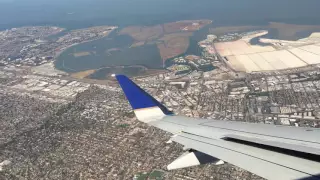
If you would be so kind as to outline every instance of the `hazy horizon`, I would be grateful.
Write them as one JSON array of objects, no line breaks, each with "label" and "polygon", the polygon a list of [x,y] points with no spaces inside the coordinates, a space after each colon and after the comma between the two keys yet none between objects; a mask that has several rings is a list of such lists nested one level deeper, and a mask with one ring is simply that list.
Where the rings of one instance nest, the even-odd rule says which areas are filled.
[{"label": "hazy horizon", "polygon": [[87,27],[97,25],[117,25],[122,26],[143,24],[147,25],[186,19],[212,19],[218,24],[243,24],[264,23],[268,21],[275,21],[290,22],[298,24],[320,24],[320,15],[317,8],[320,7],[320,1],[314,0],[303,1],[299,0],[271,0],[267,1],[245,0],[238,1],[232,0],[201,0],[197,1],[185,0],[92,0],[71,0],[67,1],[59,0],[54,1],[46,0],[0,0],[0,29],[29,25],[55,25],[73,28]]}]

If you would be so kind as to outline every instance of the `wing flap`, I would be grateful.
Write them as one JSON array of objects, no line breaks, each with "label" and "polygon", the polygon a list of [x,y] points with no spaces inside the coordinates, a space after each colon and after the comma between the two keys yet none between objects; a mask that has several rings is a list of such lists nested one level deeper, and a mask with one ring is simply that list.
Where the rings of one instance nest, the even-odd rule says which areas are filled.
[{"label": "wing flap", "polygon": [[308,153],[320,156],[320,142],[319,144],[320,129],[308,128],[300,128],[284,126],[278,126],[263,124],[252,124],[240,122],[221,121],[209,120],[205,122],[202,120],[176,116],[166,116],[163,121],[153,125],[164,130],[176,128],[179,131],[184,131],[193,134],[195,134],[213,139],[222,139],[231,138],[255,143],[259,144],[272,146],[305,153]]},{"label": "wing flap", "polygon": [[224,139],[226,140],[229,139],[241,140],[243,141],[250,142],[258,144],[270,146],[282,148],[301,152],[308,153],[316,155],[320,155],[320,149],[318,148],[312,147],[313,144],[310,145],[310,143],[304,143],[304,146],[303,144],[292,140],[286,140],[280,141],[279,139],[270,137],[266,138],[267,137],[262,137],[262,138],[258,136],[255,137],[242,135],[241,135],[230,134],[226,135]]},{"label": "wing flap", "polygon": [[[121,75],[114,75],[117,79],[136,115],[139,120],[166,131],[176,134],[170,139],[187,147],[220,159],[240,167],[267,179],[320,179],[320,159],[316,160],[273,150],[277,148],[283,148],[287,150],[311,153],[319,158],[320,141],[320,129],[310,128],[296,128],[292,127],[245,123],[226,121],[208,120],[175,116],[166,108],[160,103],[125,76]],[[229,140],[233,138],[238,141]],[[259,144],[262,146],[255,146]],[[272,148],[265,148],[269,146]]]},{"label": "wing flap", "polygon": [[207,154],[220,159],[229,163],[233,164],[267,179],[301,179],[305,178],[320,179],[320,164],[316,162],[279,153],[271,151],[236,143],[220,140],[215,140],[186,133],[182,133],[177,136],[171,139],[178,143],[189,147]]}]

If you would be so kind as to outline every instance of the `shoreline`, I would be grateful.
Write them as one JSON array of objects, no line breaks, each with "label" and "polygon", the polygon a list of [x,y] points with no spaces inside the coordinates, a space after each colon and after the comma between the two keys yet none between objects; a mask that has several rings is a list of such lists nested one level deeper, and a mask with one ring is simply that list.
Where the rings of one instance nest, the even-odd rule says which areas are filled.
[{"label": "shoreline", "polygon": [[[113,26],[117,28],[115,28],[108,33],[108,34],[101,37],[90,40],[85,41],[78,43],[76,43],[72,44],[60,49],[59,51],[55,51],[53,59],[53,62],[55,62],[60,55],[69,49],[75,46],[86,43],[101,39],[102,39],[109,36],[110,34],[111,33],[119,28],[118,26]],[[56,68],[55,64],[54,63],[54,67],[57,71],[58,70],[62,71],[69,74],[71,74],[63,70]],[[68,69],[74,71],[76,70],[74,70],[69,68],[65,68]],[[86,29],[81,29],[83,30],[88,29],[90,28],[84,28]],[[103,27],[101,26],[96,26],[99,27]],[[72,30],[75,31],[77,30]],[[64,64],[64,59],[63,62]],[[79,28],[78,30],[80,30]],[[72,32],[71,30],[70,32]],[[64,68],[66,67],[62,67]]]},{"label": "shoreline", "polygon": [[[54,57],[54,62],[58,59],[60,55],[70,48],[80,44],[82,44],[104,38],[110,35],[111,32],[114,32],[114,30],[119,30],[119,26],[118,28],[113,29],[108,35],[98,38],[86,41],[79,43],[73,44],[62,49],[58,52],[56,54]],[[299,25],[290,24],[282,23],[278,23],[276,27],[269,27],[270,28],[283,31],[285,27],[290,26],[294,26],[296,29]],[[318,31],[314,30],[315,26],[308,26],[300,25],[303,27],[303,31],[312,32],[310,36]],[[183,53],[177,56],[176,57],[186,55],[184,54],[189,54],[190,48],[194,48],[191,41],[195,39],[192,39],[192,35],[190,38],[189,36],[189,43],[190,43],[186,51]],[[262,25],[264,26],[254,26],[248,28],[250,29],[243,30],[239,30],[245,32],[260,29],[266,29],[266,25]],[[74,72],[80,72],[73,69],[71,69],[63,65],[61,66],[64,70],[60,70],[62,71],[70,74]],[[164,62],[163,70],[165,71],[168,64],[172,64],[169,61],[175,57],[166,60]],[[203,29],[208,28],[209,34],[211,34],[210,30],[210,23],[202,28],[197,31],[196,31],[192,34],[195,34]],[[226,26],[222,26],[218,28],[220,28],[224,29],[233,28],[237,29],[237,27],[240,28],[244,26],[230,26],[232,27]],[[96,69],[94,70],[98,70],[103,68],[118,67],[120,66],[106,66],[101,68]],[[275,26],[275,23],[271,22],[267,26],[271,26],[271,25]],[[73,72],[66,72],[65,70],[68,69],[72,71]],[[128,67],[135,67],[135,65],[132,65]],[[86,69],[82,71],[89,70],[93,70],[91,69]],[[143,67],[149,70],[149,68],[142,66]],[[270,33],[267,34],[270,35]],[[266,34],[263,35],[266,36]],[[213,27],[216,28],[218,27]]]}]

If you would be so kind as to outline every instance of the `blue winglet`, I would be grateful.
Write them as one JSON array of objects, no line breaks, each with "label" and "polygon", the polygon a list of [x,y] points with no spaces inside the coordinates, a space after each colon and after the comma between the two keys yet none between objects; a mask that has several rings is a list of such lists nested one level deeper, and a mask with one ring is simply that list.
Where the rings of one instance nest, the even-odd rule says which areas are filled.
[{"label": "blue winglet", "polygon": [[123,75],[115,75],[115,76],[128,100],[134,110],[136,109],[147,108],[158,106],[163,112],[164,114],[168,115],[172,114],[172,112],[168,110],[168,109],[147,93],[132,81],[127,77]]}]

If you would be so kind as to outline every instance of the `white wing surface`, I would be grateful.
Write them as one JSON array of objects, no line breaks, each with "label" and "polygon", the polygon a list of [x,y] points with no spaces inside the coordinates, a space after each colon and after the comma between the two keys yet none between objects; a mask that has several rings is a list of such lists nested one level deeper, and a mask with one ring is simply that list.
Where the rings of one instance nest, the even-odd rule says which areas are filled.
[{"label": "white wing surface", "polygon": [[224,161],[233,164],[260,176],[267,179],[320,179],[320,129],[310,128],[301,128],[285,126],[279,126],[264,124],[256,124],[230,121],[226,121],[199,119],[176,116],[139,87],[128,78],[122,75],[115,75],[118,81],[139,120],[173,134],[169,142],[173,141],[185,146],[186,153],[169,165],[167,169],[175,169],[202,164],[210,162],[220,164]]}]

